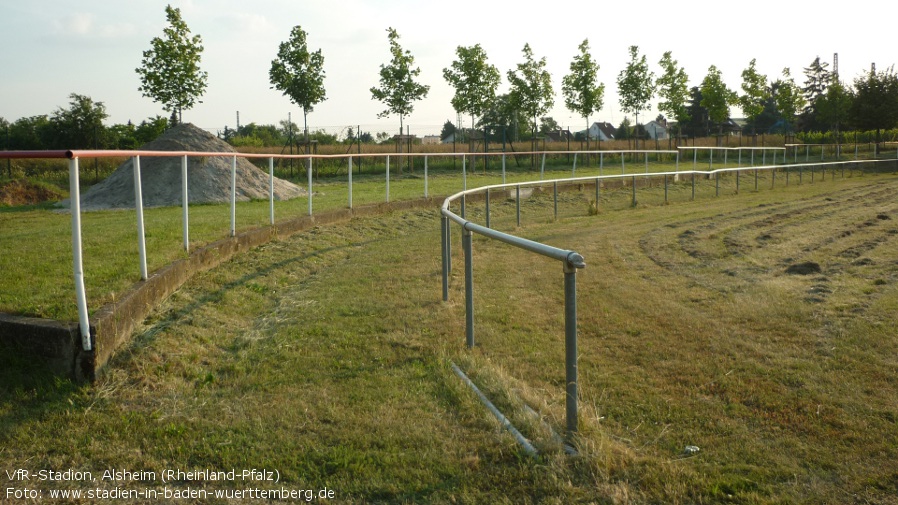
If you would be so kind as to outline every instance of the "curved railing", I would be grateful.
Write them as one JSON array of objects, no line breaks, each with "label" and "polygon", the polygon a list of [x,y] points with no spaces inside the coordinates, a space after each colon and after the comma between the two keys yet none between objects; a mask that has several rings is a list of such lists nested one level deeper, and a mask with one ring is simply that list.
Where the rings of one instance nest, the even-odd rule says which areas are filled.
[{"label": "curved railing", "polygon": [[[578,386],[577,371],[577,318],[576,271],[586,266],[584,256],[574,251],[552,246],[495,230],[490,227],[490,193],[494,191],[514,191],[517,227],[521,226],[521,188],[552,186],[556,219],[558,214],[558,185],[594,185],[596,207],[599,205],[602,181],[611,180],[632,181],[632,204],[636,205],[637,179],[663,178],[665,204],[667,199],[669,181],[691,177],[692,199],[695,198],[696,178],[703,177],[715,180],[715,195],[719,196],[720,174],[735,174],[737,193],[739,189],[740,175],[745,172],[753,172],[756,191],[758,187],[758,174],[768,170],[771,174],[771,184],[775,187],[777,170],[784,170],[788,186],[790,174],[797,174],[800,184],[805,171],[810,171],[812,182],[816,167],[821,167],[824,178],[828,167],[832,167],[832,176],[841,167],[843,177],[845,168],[870,162],[868,161],[840,161],[827,163],[810,163],[787,165],[745,166],[704,171],[696,170],[634,174],[589,176],[491,185],[461,191],[446,198],[441,207],[441,240],[443,301],[449,301],[449,275],[451,271],[451,222],[461,226],[465,277],[466,346],[472,348],[475,342],[474,320],[473,253],[472,237],[475,233],[561,262],[564,274],[565,312],[566,427],[568,434],[576,433],[578,424],[577,411]],[[467,197],[483,194],[486,225],[477,224],[465,218]],[[455,203],[460,204],[460,215],[453,212],[451,206]]]}]

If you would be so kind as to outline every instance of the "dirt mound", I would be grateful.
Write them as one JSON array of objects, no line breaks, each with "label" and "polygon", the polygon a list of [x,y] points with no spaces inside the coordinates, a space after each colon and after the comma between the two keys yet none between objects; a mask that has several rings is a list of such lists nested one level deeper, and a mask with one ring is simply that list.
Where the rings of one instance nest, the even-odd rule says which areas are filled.
[{"label": "dirt mound", "polygon": [[808,261],[791,265],[785,270],[786,273],[792,275],[809,275],[817,273],[821,273],[822,270],[820,265],[815,262]]},{"label": "dirt mound", "polygon": [[[218,203],[230,201],[231,169],[231,159],[227,157],[189,157],[188,162],[188,203]],[[181,205],[181,157],[140,157],[142,196],[145,207]],[[81,196],[81,210],[94,210],[120,208],[133,208],[135,200],[132,160],[128,160],[117,168],[108,178],[91,188]],[[157,139],[142,146],[140,150],[165,151],[236,152],[230,145],[205,131],[190,124],[182,124],[170,129]],[[269,192],[269,176],[244,158],[237,158],[236,193],[238,200],[267,199]],[[283,200],[306,195],[305,189],[283,180],[275,178],[274,183],[274,198]],[[59,205],[68,207],[68,200]]]},{"label": "dirt mound", "polygon": [[0,206],[10,206],[35,205],[44,202],[61,200],[63,196],[62,192],[52,187],[31,182],[23,179],[10,181],[4,184],[0,185]]}]

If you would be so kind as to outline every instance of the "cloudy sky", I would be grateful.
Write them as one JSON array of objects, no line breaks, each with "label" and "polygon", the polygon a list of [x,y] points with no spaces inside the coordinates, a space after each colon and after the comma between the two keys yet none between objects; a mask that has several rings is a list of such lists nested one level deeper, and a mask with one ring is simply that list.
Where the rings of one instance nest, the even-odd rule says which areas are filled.
[{"label": "cloudy sky", "polygon": [[[321,48],[325,59],[327,99],[309,116],[310,127],[335,131],[359,123],[366,132],[397,130],[399,117],[377,119],[383,104],[372,99],[369,89],[378,84],[379,66],[390,60],[386,28],[397,28],[403,48],[411,52],[421,70],[420,82],[431,86],[428,98],[415,104],[415,112],[405,120],[418,135],[438,132],[446,120],[456,121],[450,102],[453,92],[441,73],[455,58],[455,47],[480,44],[504,78],[499,92],[508,91],[506,73],[523,60],[522,47],[529,42],[537,58],[546,57],[556,93],[555,106],[549,114],[563,126],[584,129],[584,120],[565,109],[560,84],[581,41],[588,38],[606,88],[605,108],[591,120],[619,124],[624,117],[618,102],[616,78],[628,61],[628,46],[637,45],[657,75],[662,54],[669,50],[690,75],[690,86],[700,84],[710,65],[717,65],[731,89],[740,91],[741,71],[756,57],[758,69],[773,81],[788,66],[801,86],[805,78],[801,71],[818,56],[829,63],[838,52],[841,77],[849,82],[876,63],[881,70],[895,63],[894,37],[896,19],[892,8],[840,2],[838,11],[819,3],[757,0],[753,2],[691,1],[594,2],[472,1],[428,2],[401,0],[254,0],[0,0],[0,117],[10,120],[53,112],[57,107],[67,107],[69,93],[86,95],[105,104],[112,123],[136,122],[163,113],[160,105],[141,95],[135,69],[153,37],[160,36],[166,24],[165,5],[178,7],[191,31],[202,36],[205,48],[201,66],[210,75],[203,103],[186,112],[184,119],[210,131],[235,126],[237,110],[242,123],[275,124],[292,112],[294,122],[302,124],[301,110],[269,85],[268,70],[279,44],[296,24],[304,27],[311,49]],[[653,111],[639,118],[658,115],[653,102]]]}]

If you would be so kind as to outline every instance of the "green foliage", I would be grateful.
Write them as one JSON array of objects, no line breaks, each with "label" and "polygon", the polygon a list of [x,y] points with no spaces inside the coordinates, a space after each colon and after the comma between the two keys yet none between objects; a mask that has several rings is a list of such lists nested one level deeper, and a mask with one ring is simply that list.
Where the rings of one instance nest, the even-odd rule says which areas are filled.
[{"label": "green foliage", "polygon": [[203,94],[207,86],[207,73],[201,70],[199,66],[203,49],[201,36],[197,35],[191,37],[189,29],[181,17],[180,9],[169,6],[165,7],[169,26],[164,29],[164,39],[158,37],[151,39],[152,49],[143,52],[142,66],[136,69],[141,79],[141,86],[137,89],[146,96],[162,104],[165,111],[176,112],[180,123],[182,117],[182,110],[192,108]]},{"label": "green foliage", "polygon": [[536,118],[551,109],[554,104],[554,92],[551,82],[551,75],[546,69],[546,57],[536,61],[531,48],[527,42],[522,50],[525,62],[517,64],[516,70],[508,71],[507,76],[511,88],[508,98],[511,107],[524,113],[529,118],[533,119],[532,127],[536,126]]},{"label": "green foliage", "polygon": [[772,87],[775,91],[773,93],[777,108],[783,119],[787,124],[791,124],[797,112],[803,108],[806,103],[806,101],[802,95],[800,88],[796,85],[788,67],[783,69],[783,78],[777,81]]},{"label": "green foliage", "polygon": [[848,121],[852,103],[854,100],[853,91],[847,87],[840,81],[834,81],[827,88],[825,93],[816,99],[816,110],[818,123],[833,128],[837,131]]},{"label": "green foliage", "polygon": [[635,114],[637,124],[639,111],[647,110],[655,91],[654,73],[649,70],[645,55],[639,56],[639,46],[630,46],[629,50],[631,58],[625,69],[620,72],[617,81],[621,109],[625,112]]},{"label": "green foliage", "polygon": [[666,51],[659,63],[663,71],[661,76],[655,82],[660,100],[658,106],[659,110],[675,120],[680,125],[689,121],[690,117],[687,105],[689,98],[688,77],[683,67],[678,67],[678,62],[672,58],[672,52]]},{"label": "green foliage", "polygon": [[454,133],[456,132],[456,126],[448,120],[444,124],[441,130],[440,136],[441,140],[444,140]]},{"label": "green foliage", "polygon": [[472,118],[472,125],[475,118],[483,115],[489,108],[495,98],[497,89],[501,80],[501,76],[497,68],[487,62],[487,55],[478,43],[477,45],[470,47],[457,46],[456,53],[458,58],[447,68],[443,70],[444,79],[455,88],[455,94],[451,101],[453,107],[457,112],[469,114]]},{"label": "green foliage", "polygon": [[387,107],[384,111],[378,114],[379,118],[387,117],[394,113],[400,116],[400,131],[403,124],[403,118],[414,111],[414,102],[425,98],[430,87],[419,83],[415,79],[420,75],[420,68],[413,68],[414,58],[409,51],[403,50],[398,41],[400,37],[396,30],[392,27],[387,29],[392,58],[390,64],[380,66],[380,87],[369,88],[373,98],[382,101]]},{"label": "green foliage", "polygon": [[588,39],[584,40],[579,46],[580,53],[574,57],[570,65],[571,73],[565,76],[562,81],[562,90],[564,95],[566,107],[573,112],[577,113],[586,120],[587,130],[589,126],[589,116],[603,107],[605,85],[597,82],[597,73],[600,67],[591,56]]},{"label": "green foliage", "polygon": [[708,69],[708,73],[702,82],[701,89],[702,96],[701,105],[707,109],[709,119],[718,124],[722,129],[722,124],[729,119],[730,106],[737,104],[737,94],[728,88],[723,80],[721,73],[714,64]]},{"label": "green foliage", "polygon": [[887,70],[877,72],[871,69],[869,73],[856,79],[854,83],[856,94],[849,112],[853,124],[859,129],[874,130],[878,131],[895,127],[898,122],[898,77],[890,66]]},{"label": "green foliage", "polygon": [[78,149],[102,147],[105,142],[100,141],[105,134],[105,128],[102,121],[108,117],[105,106],[102,102],[95,102],[89,97],[73,93],[69,95],[70,105],[68,109],[58,108],[50,118],[50,125],[52,133],[52,146],[56,148],[63,148]]},{"label": "green foliage", "polygon": [[314,106],[326,99],[326,91],[323,84],[325,75],[323,64],[324,59],[320,50],[310,53],[306,42],[307,33],[299,26],[294,26],[291,32],[289,40],[281,43],[276,58],[272,60],[269,75],[273,89],[277,89],[290,98],[292,102],[302,108],[305,122],[308,112],[312,111]]},{"label": "green foliage", "polygon": [[757,119],[764,110],[765,104],[770,95],[766,75],[759,73],[756,68],[756,59],[753,58],[748,67],[741,73],[743,81],[741,85],[743,93],[739,98],[739,103],[748,122],[755,129]]}]

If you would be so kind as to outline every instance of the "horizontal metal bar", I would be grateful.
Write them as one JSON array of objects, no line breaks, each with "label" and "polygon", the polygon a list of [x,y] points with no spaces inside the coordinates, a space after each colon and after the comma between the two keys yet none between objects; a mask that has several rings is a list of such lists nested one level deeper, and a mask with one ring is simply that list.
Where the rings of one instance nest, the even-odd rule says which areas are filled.
[{"label": "horizontal metal bar", "polygon": [[501,232],[467,221],[463,224],[464,229],[493,239],[498,240],[519,248],[554,259],[564,262],[574,268],[582,268],[586,267],[583,257],[579,254],[573,251],[562,249],[512,235]]}]

